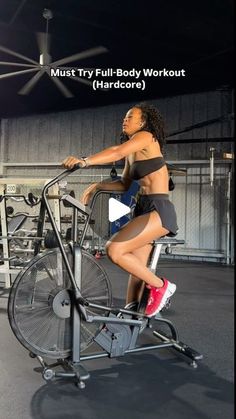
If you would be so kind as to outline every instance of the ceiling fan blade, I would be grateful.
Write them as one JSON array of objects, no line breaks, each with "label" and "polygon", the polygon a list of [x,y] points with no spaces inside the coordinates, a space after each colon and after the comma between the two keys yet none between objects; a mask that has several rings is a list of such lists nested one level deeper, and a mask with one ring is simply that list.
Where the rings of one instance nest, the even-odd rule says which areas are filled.
[{"label": "ceiling fan blade", "polygon": [[51,43],[51,38],[50,34],[42,32],[37,32],[36,35],[38,45],[40,53],[41,54],[49,54],[50,47]]},{"label": "ceiling fan blade", "polygon": [[[75,76],[69,76],[69,78],[71,78],[73,80],[77,81],[86,85],[93,86],[93,83],[85,79]],[[111,89],[109,88],[97,88],[97,90],[105,91],[109,91]]]},{"label": "ceiling fan blade", "polygon": [[81,83],[89,86],[93,86],[93,83],[85,79],[81,78],[77,76],[69,76],[70,79],[71,77],[71,79]]},{"label": "ceiling fan blade", "polygon": [[[81,83],[92,87],[93,85],[94,84],[90,81],[86,79],[76,76],[67,76],[70,78],[73,80],[74,80]],[[61,69],[67,70],[69,69],[73,69],[69,67],[58,67]],[[98,88],[98,90],[100,90],[107,91],[111,89]],[[92,70],[94,70],[94,68],[86,68],[87,69]],[[51,67],[55,69],[57,68],[53,67]],[[83,69],[85,69],[85,68],[83,66]]]},{"label": "ceiling fan blade", "polygon": [[51,65],[56,66],[68,63],[74,61],[79,60],[97,55],[108,52],[108,49],[102,46],[100,46],[98,47],[89,49],[79,53],[64,58],[60,60],[54,61]]},{"label": "ceiling fan blade", "polygon": [[34,67],[38,67],[38,63],[37,65],[29,64],[25,64],[21,63],[13,62],[0,61],[0,65],[15,66],[24,67],[28,67],[32,68]]},{"label": "ceiling fan blade", "polygon": [[53,81],[63,95],[64,96],[67,98],[71,98],[74,97],[74,96],[66,86],[62,83],[58,77],[54,76],[50,76],[50,72],[48,70],[47,73],[52,81]]},{"label": "ceiling fan blade", "polygon": [[19,70],[21,71],[14,72],[3,74],[0,75],[0,79],[4,79],[12,77],[19,75],[25,74],[31,72],[37,71],[42,68],[38,66],[39,67],[23,70]]},{"label": "ceiling fan blade", "polygon": [[38,62],[27,57],[14,51],[0,45],[0,51],[4,52],[17,57],[34,64],[38,65]]},{"label": "ceiling fan blade", "polygon": [[39,70],[18,92],[18,94],[23,95],[28,95],[35,85],[45,72],[45,70]]}]

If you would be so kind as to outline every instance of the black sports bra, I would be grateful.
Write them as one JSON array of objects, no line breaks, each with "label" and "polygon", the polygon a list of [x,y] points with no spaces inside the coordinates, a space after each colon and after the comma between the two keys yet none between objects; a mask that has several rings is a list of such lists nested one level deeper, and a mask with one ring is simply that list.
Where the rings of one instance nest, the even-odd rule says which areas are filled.
[{"label": "black sports bra", "polygon": [[166,163],[163,157],[156,157],[154,158],[142,160],[138,160],[132,163],[129,174],[130,178],[135,179],[133,180],[138,180],[151,173],[158,170],[163,167]]}]

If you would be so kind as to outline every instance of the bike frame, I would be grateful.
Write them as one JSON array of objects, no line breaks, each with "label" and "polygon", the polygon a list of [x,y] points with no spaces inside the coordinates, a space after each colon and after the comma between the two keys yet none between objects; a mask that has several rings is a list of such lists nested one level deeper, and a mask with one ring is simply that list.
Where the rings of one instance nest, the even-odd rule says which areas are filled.
[{"label": "bike frame", "polygon": [[[45,185],[42,192],[42,196],[37,233],[37,237],[42,237],[46,211],[57,239],[59,248],[72,285],[72,310],[73,322],[71,367],[74,372],[57,372],[54,376],[63,377],[77,377],[79,386],[84,387],[83,380],[89,379],[89,375],[81,365],[81,361],[85,361],[93,359],[116,356],[111,351],[106,350],[100,353],[94,353],[82,356],[80,352],[80,331],[82,319],[90,323],[92,322],[130,326],[132,331],[128,348],[119,356],[124,354],[151,350],[168,347],[172,347],[182,354],[189,358],[193,367],[197,367],[196,360],[201,359],[201,355],[191,348],[179,341],[178,333],[171,321],[163,318],[160,313],[154,320],[167,324],[170,329],[172,337],[170,338],[163,334],[153,330],[153,335],[157,337],[163,342],[156,344],[147,345],[136,347],[136,343],[143,321],[145,321],[145,327],[152,327],[150,319],[142,313],[120,308],[110,307],[94,304],[89,302],[84,299],[81,293],[81,279],[82,247],[84,239],[92,214],[97,196],[102,193],[112,194],[113,193],[123,193],[120,191],[98,191],[93,197],[90,208],[85,206],[69,195],[58,196],[58,199],[64,200],[69,203],[73,207],[72,222],[72,237],[71,246],[73,257],[73,268],[71,268],[61,237],[48,201],[48,192],[50,187],[79,168],[75,166],[73,169],[65,170]],[[154,252],[150,265],[150,270],[155,271],[162,244],[183,244],[184,241],[168,238],[168,240],[163,238],[156,241],[157,245]],[[77,233],[77,224],[78,210],[87,217],[82,235],[78,244]],[[96,308],[109,313],[109,316],[87,315],[86,307]],[[52,379],[50,370],[50,378],[46,378],[47,376],[48,367],[40,356],[36,356],[43,367],[45,372],[44,379]],[[35,254],[40,251],[41,239],[36,243]],[[119,312],[129,316],[127,318],[120,318],[116,316]],[[95,339],[98,344],[104,348],[100,343],[104,341],[102,336],[100,342]],[[132,316],[138,316],[138,319],[132,318]]]},{"label": "bike frame", "polygon": [[[42,237],[43,227],[45,216],[47,212],[53,230],[57,239],[59,248],[75,294],[73,316],[73,323],[75,326],[73,332],[73,345],[73,362],[80,362],[80,315],[85,321],[90,322],[118,324],[123,324],[140,328],[142,324],[142,320],[122,319],[115,317],[95,316],[91,316],[86,313],[86,306],[111,312],[122,312],[128,314],[134,314],[133,311],[113,307],[109,307],[90,303],[84,299],[80,291],[81,285],[81,278],[82,246],[84,239],[92,214],[97,196],[102,193],[106,193],[110,194],[119,192],[117,191],[98,191],[93,197],[90,208],[85,206],[68,195],[61,196],[60,199],[65,200],[73,207],[72,226],[72,239],[71,246],[73,254],[73,271],[71,268],[58,228],[54,219],[52,211],[49,204],[47,195],[50,187],[78,169],[77,167],[70,170],[65,170],[45,185],[42,192],[42,197],[37,234],[37,236]],[[77,242],[77,222],[78,210],[87,217],[83,232],[79,242]],[[36,248],[38,254],[41,241],[38,241]]]}]

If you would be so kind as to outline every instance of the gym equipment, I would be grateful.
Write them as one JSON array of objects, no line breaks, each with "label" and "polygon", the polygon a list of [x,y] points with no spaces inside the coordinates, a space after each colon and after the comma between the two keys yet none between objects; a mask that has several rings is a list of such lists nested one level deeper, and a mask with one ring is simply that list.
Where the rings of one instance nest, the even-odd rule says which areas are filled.
[{"label": "gym equipment", "polygon": [[170,173],[169,182],[169,191],[173,191],[175,189],[175,185],[173,181],[171,176],[173,175]]},{"label": "gym equipment", "polygon": [[4,199],[10,198],[15,201],[19,202],[23,201],[28,205],[32,207],[37,205],[40,203],[40,199],[37,197],[31,192],[29,192],[27,198],[25,195],[19,194],[7,194],[0,195],[0,203]]},{"label": "gym equipment", "polygon": [[[128,190],[120,194],[118,193],[114,194],[113,197],[117,200],[130,207],[132,212],[136,204],[139,189],[139,185],[137,181],[133,181],[130,186]],[[109,230],[109,236],[115,234],[118,230],[119,232],[120,228],[128,222],[130,218],[130,214],[128,214],[115,221],[110,223]]]},{"label": "gym equipment", "polygon": [[12,216],[14,212],[14,208],[10,206],[7,206],[6,208],[6,212],[7,216]]},{"label": "gym equipment", "polygon": [[[69,193],[69,195],[73,197],[74,198],[75,198],[75,194],[74,190],[71,190]],[[63,205],[66,207],[70,207],[70,204],[65,201],[63,201]]]},{"label": "gym equipment", "polygon": [[[84,206],[74,198],[69,195],[63,195],[60,200],[69,202],[72,208],[72,240],[69,245],[64,246],[47,198],[47,192],[49,187],[77,169],[77,166],[71,170],[66,170],[53,179],[43,189],[37,234],[40,238],[46,212],[51,222],[52,227],[58,242],[58,248],[38,254],[18,275],[10,291],[8,306],[8,314],[10,325],[15,335],[22,345],[28,349],[31,357],[36,357],[43,368],[42,376],[47,382],[55,377],[73,378],[80,389],[85,388],[85,382],[90,376],[82,364],[85,361],[107,357],[112,358],[142,351],[164,348],[172,348],[188,360],[193,367],[197,367],[197,361],[201,359],[202,355],[179,340],[177,330],[171,322],[160,314],[150,319],[144,314],[147,295],[147,290],[137,308],[131,305],[130,309],[117,307],[113,307],[111,303],[111,287],[106,273],[94,257],[83,249],[83,242],[88,224],[91,217],[96,197],[101,193],[112,193],[107,191],[99,191],[94,195],[90,208]],[[155,273],[162,245],[170,244],[175,245],[184,241],[166,237],[155,241],[150,259],[149,268]],[[153,335],[161,341],[156,344],[144,345],[137,344],[140,334],[145,330],[150,330],[155,325]],[[77,235],[77,225],[78,211],[86,216],[85,228],[78,242]],[[81,355],[91,344],[102,349],[102,353],[97,351]],[[47,364],[44,358],[57,359],[56,363],[52,365]],[[163,326],[168,329],[167,333],[163,331]],[[60,365],[62,370],[56,370]],[[38,251],[41,249],[38,242]]]},{"label": "gym equipment", "polygon": [[44,244],[45,248],[50,249],[59,247],[58,246],[58,242],[55,234],[53,230],[47,230],[46,234],[44,238]]},{"label": "gym equipment", "polygon": [[111,171],[110,172],[110,176],[112,179],[116,179],[118,175],[117,174],[116,168],[115,165],[113,165]]},{"label": "gym equipment", "polygon": [[[29,227],[28,220],[35,218],[35,214],[40,203],[42,188],[48,180],[44,178],[10,178],[0,178],[0,215],[1,219],[0,256],[0,284],[3,278],[6,289],[10,287],[15,276],[19,273],[19,269],[22,269],[22,265],[29,261],[32,257],[35,237],[35,230]],[[58,199],[53,199],[54,213],[58,228],[60,229],[60,215]],[[9,201],[17,205],[19,210],[16,214],[16,207],[14,204],[15,213],[11,216],[7,210]],[[50,193],[54,196],[58,195],[59,185],[54,185]],[[22,228],[24,221],[28,225],[26,228]],[[27,205],[27,214],[25,211],[25,203]],[[39,197],[37,191],[41,192]],[[34,190],[29,192],[29,188]],[[30,214],[28,212],[30,206]]]},{"label": "gym equipment", "polygon": [[210,161],[210,185],[213,186],[214,180],[214,155],[215,149],[214,147],[210,147],[210,154],[211,152]]}]

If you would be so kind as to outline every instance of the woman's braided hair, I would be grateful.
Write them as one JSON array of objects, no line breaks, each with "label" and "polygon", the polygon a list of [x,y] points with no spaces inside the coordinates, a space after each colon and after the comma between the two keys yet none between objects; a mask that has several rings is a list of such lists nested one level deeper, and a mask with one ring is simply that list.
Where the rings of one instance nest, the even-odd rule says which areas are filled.
[{"label": "woman's braided hair", "polygon": [[163,149],[165,142],[164,120],[161,114],[157,108],[144,102],[139,103],[133,107],[140,109],[142,113],[142,117],[144,124],[142,128],[142,130],[150,132],[153,136],[159,142],[161,151]]},{"label": "woman's braided hair", "polygon": [[[134,108],[137,108],[141,110],[142,114],[142,119],[144,123],[143,128],[139,131],[147,131],[151,133],[156,140],[158,140],[160,147],[162,153],[163,149],[163,148],[165,144],[165,140],[164,121],[162,116],[158,109],[154,106],[146,103],[145,102],[141,102],[141,103],[135,105]],[[121,140],[122,142],[128,140],[128,136],[124,135],[123,133]]]}]

